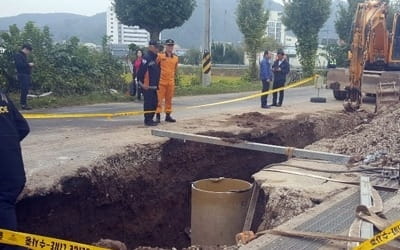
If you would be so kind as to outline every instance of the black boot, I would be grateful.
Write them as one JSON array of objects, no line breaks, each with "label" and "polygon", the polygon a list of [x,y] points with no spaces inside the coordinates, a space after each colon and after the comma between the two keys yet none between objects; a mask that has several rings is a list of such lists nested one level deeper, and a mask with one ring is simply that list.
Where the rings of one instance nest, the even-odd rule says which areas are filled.
[{"label": "black boot", "polygon": [[176,121],[176,120],[172,118],[170,114],[169,115],[167,112],[165,121],[168,122],[175,123]]},{"label": "black boot", "polygon": [[145,121],[144,125],[145,123],[145,126],[156,126],[159,124],[157,123],[152,120],[149,121]]},{"label": "black boot", "polygon": [[160,113],[158,113],[156,114],[156,118],[155,122],[157,123],[161,123],[161,117]]},{"label": "black boot", "polygon": [[30,106],[26,105],[21,105],[21,108],[24,110],[32,110],[32,108]]}]

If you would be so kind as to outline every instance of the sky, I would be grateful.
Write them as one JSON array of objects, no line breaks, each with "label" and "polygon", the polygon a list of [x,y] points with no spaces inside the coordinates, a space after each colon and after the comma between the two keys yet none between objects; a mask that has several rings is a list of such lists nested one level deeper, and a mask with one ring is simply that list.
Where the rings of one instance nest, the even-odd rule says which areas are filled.
[{"label": "sky", "polygon": [[110,4],[111,0],[0,0],[0,17],[15,16],[24,13],[47,13],[62,12],[78,14],[86,15],[90,16],[101,12],[105,12],[107,8]]}]

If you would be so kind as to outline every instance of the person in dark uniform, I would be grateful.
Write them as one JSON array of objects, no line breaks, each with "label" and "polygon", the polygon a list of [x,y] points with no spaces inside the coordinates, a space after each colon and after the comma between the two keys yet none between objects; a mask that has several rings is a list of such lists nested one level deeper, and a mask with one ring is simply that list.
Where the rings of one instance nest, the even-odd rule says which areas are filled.
[{"label": "person in dark uniform", "polygon": [[[17,223],[15,207],[17,198],[23,189],[26,180],[22,156],[20,142],[29,134],[29,127],[27,121],[22,116],[5,94],[0,91],[0,228],[15,231],[17,230]],[[0,245],[0,250],[9,250],[20,249],[12,246]]]},{"label": "person in dark uniform", "polygon": [[142,63],[137,73],[137,77],[139,84],[143,90],[144,102],[144,109],[145,113],[144,116],[145,120],[144,122],[146,126],[155,126],[158,124],[153,120],[158,103],[157,91],[158,89],[160,77],[160,66],[157,62],[157,58],[159,50],[160,43],[154,40],[150,40],[149,45],[148,51],[143,58]]},{"label": "person in dark uniform", "polygon": [[[277,53],[277,59],[272,66],[272,70],[274,74],[274,78],[273,87],[274,90],[285,86],[286,81],[286,77],[290,70],[290,66],[288,62],[285,58],[285,54],[284,54],[283,50],[279,49]],[[282,90],[280,91],[279,92],[279,101],[277,102],[278,93],[277,92],[273,93],[273,101],[272,106],[276,106],[278,107],[282,106],[284,97],[284,91]]]},{"label": "person in dark uniform", "polygon": [[27,105],[27,97],[29,90],[31,86],[31,68],[35,65],[32,63],[28,63],[28,61],[27,57],[32,51],[32,46],[28,44],[24,44],[22,47],[22,50],[15,54],[14,58],[19,82],[20,82],[21,92],[20,102],[22,109],[28,110],[32,109]]}]

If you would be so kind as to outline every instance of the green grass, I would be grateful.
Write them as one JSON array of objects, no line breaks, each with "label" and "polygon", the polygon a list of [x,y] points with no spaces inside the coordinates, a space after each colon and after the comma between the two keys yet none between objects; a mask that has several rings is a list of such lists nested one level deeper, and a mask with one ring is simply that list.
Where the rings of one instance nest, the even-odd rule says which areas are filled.
[{"label": "green grass", "polygon": [[200,77],[196,75],[181,75],[180,77],[178,86],[176,88],[176,96],[187,96],[200,95],[215,94],[232,93],[261,90],[260,84],[257,82],[248,82],[243,80],[239,77],[231,76],[212,76],[212,82],[210,86],[202,86]]},{"label": "green grass", "polygon": [[212,82],[210,86],[195,85],[183,86],[176,86],[176,96],[187,96],[200,95],[215,94],[230,93],[234,93],[252,91],[257,91],[261,89],[261,84],[248,82],[240,80],[218,80],[217,76]]}]

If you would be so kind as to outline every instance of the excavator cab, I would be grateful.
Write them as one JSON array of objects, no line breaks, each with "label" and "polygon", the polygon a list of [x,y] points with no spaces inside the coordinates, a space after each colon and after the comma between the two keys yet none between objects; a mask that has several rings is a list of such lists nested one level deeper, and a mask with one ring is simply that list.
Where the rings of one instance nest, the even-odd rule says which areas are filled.
[{"label": "excavator cab", "polygon": [[392,39],[391,53],[390,58],[389,67],[399,67],[400,69],[400,14],[398,13],[396,13],[394,18],[392,31],[392,35],[391,39]]}]

